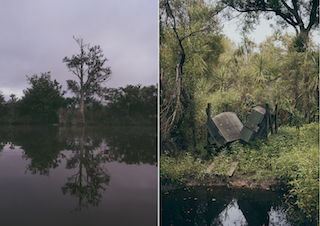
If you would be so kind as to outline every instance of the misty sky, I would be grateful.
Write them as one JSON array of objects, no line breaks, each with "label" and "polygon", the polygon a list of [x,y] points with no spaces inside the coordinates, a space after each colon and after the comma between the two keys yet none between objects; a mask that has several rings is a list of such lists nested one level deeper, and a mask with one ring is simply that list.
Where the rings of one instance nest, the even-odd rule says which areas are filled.
[{"label": "misty sky", "polygon": [[27,82],[26,75],[31,76],[35,74],[39,75],[45,72],[51,71],[51,80],[55,79],[63,86],[63,90],[67,90],[66,79],[77,79],[68,69],[62,59],[66,56],[70,57],[75,53],[79,53],[79,47],[72,36],[83,38],[85,44],[100,45],[105,56],[108,60],[105,65],[111,67],[112,77],[104,86],[116,88],[123,87],[129,84],[135,85],[140,84],[144,86],[155,85],[158,81],[158,0],[119,0],[115,1],[107,0],[34,0],[23,1],[13,0],[8,1],[0,0],[0,26],[1,30],[0,39],[0,89],[7,99],[13,93],[20,97],[24,94],[22,90],[31,87]]}]

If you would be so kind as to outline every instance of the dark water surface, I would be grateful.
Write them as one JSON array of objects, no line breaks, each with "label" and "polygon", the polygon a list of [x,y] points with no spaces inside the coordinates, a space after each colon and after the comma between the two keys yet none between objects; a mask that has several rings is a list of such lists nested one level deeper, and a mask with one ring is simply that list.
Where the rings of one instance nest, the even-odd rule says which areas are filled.
[{"label": "dark water surface", "polygon": [[255,226],[268,225],[291,226],[290,222],[286,220],[286,214],[282,206],[282,192],[258,190],[229,188],[225,187],[187,187],[170,191],[163,194],[161,198],[162,220],[162,225],[201,225],[214,226],[218,225],[229,226],[242,226],[249,225]]},{"label": "dark water surface", "polygon": [[157,202],[156,129],[149,127],[112,127],[104,128],[92,127],[80,128],[29,126],[0,126],[0,225],[9,226],[21,225],[25,226],[54,225],[156,225],[157,219]]}]

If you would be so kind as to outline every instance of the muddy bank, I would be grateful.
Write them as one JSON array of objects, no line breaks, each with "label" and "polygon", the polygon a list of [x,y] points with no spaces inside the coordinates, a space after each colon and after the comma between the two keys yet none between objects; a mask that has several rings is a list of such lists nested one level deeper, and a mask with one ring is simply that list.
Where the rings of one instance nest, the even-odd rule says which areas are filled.
[{"label": "muddy bank", "polygon": [[242,188],[258,189],[275,191],[276,190],[284,190],[285,186],[285,185],[278,180],[272,179],[263,179],[259,180],[253,179],[245,179],[241,177],[222,178],[218,176],[214,176],[209,178],[203,179],[190,179],[178,184],[179,183],[161,185],[161,191],[164,192],[183,187],[205,186],[209,187],[218,186],[224,186]]}]

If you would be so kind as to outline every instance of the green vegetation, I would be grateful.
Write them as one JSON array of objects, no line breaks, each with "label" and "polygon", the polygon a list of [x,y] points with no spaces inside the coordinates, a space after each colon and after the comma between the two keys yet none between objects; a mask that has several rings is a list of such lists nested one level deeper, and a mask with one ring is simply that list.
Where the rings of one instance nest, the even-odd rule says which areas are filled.
[{"label": "green vegetation", "polygon": [[313,44],[311,36],[308,40],[307,48],[301,49],[296,45],[297,37],[291,35],[278,33],[270,36],[259,45],[250,40],[243,34],[242,42],[237,46],[221,33],[221,26],[216,18],[220,9],[206,1],[162,0],[160,4],[160,93],[161,141],[162,147],[173,154],[182,150],[191,150],[198,155],[204,145],[201,135],[202,126],[207,118],[205,110],[208,102],[212,104],[212,116],[228,110],[236,113],[242,122],[245,122],[247,116],[252,107],[268,103],[272,110],[278,104],[280,125],[295,125],[297,128],[306,123],[318,121],[319,115],[319,47]]},{"label": "green vegetation", "polygon": [[[319,205],[318,206],[319,195],[319,126],[317,122],[302,126],[298,134],[295,127],[285,126],[280,127],[277,134],[270,135],[268,141],[258,140],[245,144],[238,141],[231,143],[230,146],[217,150],[213,150],[208,160],[204,160],[198,157],[194,157],[190,152],[185,152],[175,157],[170,156],[167,150],[163,152],[160,158],[160,175],[162,184],[185,184],[191,180],[205,181],[218,177],[222,180],[226,181],[230,180],[227,174],[232,162],[236,159],[239,163],[233,177],[243,181],[254,181],[277,180],[281,184],[285,185],[289,191],[287,195],[288,215],[295,219],[297,213],[293,210],[299,209],[304,215],[307,221],[314,221],[318,219]],[[210,164],[216,160],[215,167],[209,175],[204,172]]]},{"label": "green vegetation", "polygon": [[287,26],[291,26],[296,30],[297,34],[297,38],[295,44],[301,50],[305,50],[308,45],[310,31],[319,25],[319,2],[314,0],[297,0],[289,1],[275,0],[271,1],[263,0],[253,2],[248,0],[240,0],[236,1],[230,0],[222,0],[218,2],[221,4],[221,8],[225,8],[232,9],[236,12],[242,14],[243,18],[241,18],[244,22],[244,31],[251,30],[255,23],[259,22],[259,17],[262,13],[268,20],[275,17],[276,17],[276,21],[279,26],[278,29],[284,28]]},{"label": "green vegetation", "polygon": [[[31,123],[35,124],[44,123],[51,123],[57,121],[57,115],[56,113],[59,108],[65,105],[65,100],[63,96],[66,92],[61,90],[62,86],[55,80],[52,81],[50,72],[45,73],[41,73],[41,76],[36,75],[36,74],[30,77],[27,76],[27,80],[31,87],[23,91],[24,95],[21,100],[18,100],[13,93],[10,97],[12,98],[8,102],[4,101],[1,103],[1,107],[2,113],[0,117],[0,123],[4,124],[12,124]],[[4,99],[2,94],[0,92],[1,99],[5,100]]]},{"label": "green vegetation", "polygon": [[[132,86],[134,85],[128,85],[125,87],[121,87],[117,89],[113,88],[106,89],[106,93],[105,98],[108,102],[106,109],[109,117],[104,117],[105,122],[108,124],[121,124],[125,125],[138,124],[140,125],[145,124],[149,124],[155,125],[157,120],[156,121],[157,113],[157,87],[153,85],[143,87],[140,85]],[[91,111],[88,111],[88,121],[90,116]],[[94,120],[95,117],[91,118]]]},{"label": "green vegetation", "polygon": [[24,95],[20,103],[20,107],[25,117],[30,118],[30,121],[36,122],[39,121],[39,122],[43,121],[48,122],[53,121],[56,117],[56,112],[64,103],[64,97],[63,99],[64,92],[61,90],[62,86],[55,80],[51,82],[51,77],[50,72],[46,73],[42,73],[40,78],[36,74],[29,78],[27,75],[27,79],[32,87],[24,90]]},{"label": "green vegetation", "polygon": [[[227,172],[232,162],[239,161],[233,178],[258,181],[267,180],[277,180],[290,190],[287,198],[289,211],[296,208],[301,209],[298,219],[317,220],[319,171],[318,135],[319,111],[319,47],[313,43],[312,32],[318,25],[318,13],[319,3],[315,1],[293,1],[291,6],[284,1],[259,1],[254,4],[250,1],[218,1],[218,5],[211,1],[174,0],[160,0],[160,104],[161,140],[160,173],[162,184],[184,184],[191,180],[210,180],[204,173],[212,161],[216,161],[213,174],[226,181],[228,180]],[[209,152],[205,149],[207,133],[203,126],[207,119],[206,109],[208,103],[211,103],[211,117],[226,111],[235,112],[244,124],[252,107],[269,105],[272,115],[277,104],[279,115],[279,132],[270,136],[268,142],[260,140],[247,144],[235,142],[217,151]],[[290,25],[296,28],[296,35],[278,32],[268,37],[258,45],[247,37],[248,28],[252,28],[262,13],[269,18],[275,13],[278,29],[285,25]],[[228,8],[233,9],[246,18],[241,44],[236,45],[221,33],[221,25],[218,18],[237,15],[225,13]]]},{"label": "green vegetation", "polygon": [[203,164],[200,158],[195,158],[188,152],[181,154],[181,156],[174,158],[169,156],[168,152],[166,150],[160,157],[160,173],[161,183],[164,185],[170,183],[184,184],[186,182],[191,179],[202,179],[207,165]]},{"label": "green vegetation", "polygon": [[[153,85],[143,87],[140,85],[128,85],[125,87],[106,89],[103,95],[104,102],[93,98],[85,98],[85,116],[87,125],[155,125],[157,114],[157,87]],[[39,77],[35,75],[27,80],[33,85],[24,92],[25,96],[19,101],[13,93],[10,100],[6,102],[0,91],[0,109],[1,113],[0,120],[0,124],[50,124],[59,122],[57,111],[61,108],[78,110],[79,102],[79,98],[64,98],[65,91],[61,91],[61,87],[56,80],[51,81],[49,72]]]}]

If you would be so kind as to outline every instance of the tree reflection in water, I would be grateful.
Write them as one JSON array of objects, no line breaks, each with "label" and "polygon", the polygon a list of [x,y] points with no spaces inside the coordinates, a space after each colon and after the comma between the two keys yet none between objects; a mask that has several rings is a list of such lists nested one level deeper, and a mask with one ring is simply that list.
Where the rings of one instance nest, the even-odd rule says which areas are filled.
[{"label": "tree reflection in water", "polygon": [[64,195],[65,194],[69,193],[69,194],[78,198],[78,204],[74,211],[80,211],[82,207],[88,208],[89,205],[96,206],[101,202],[102,198],[102,193],[106,190],[106,186],[108,185],[110,180],[110,176],[102,163],[105,163],[107,159],[103,152],[104,151],[99,150],[99,142],[94,141],[91,137],[85,135],[85,131],[84,127],[78,129],[82,131],[77,139],[72,139],[67,142],[72,148],[73,156],[67,159],[66,169],[73,169],[78,168],[78,173],[75,174],[68,178],[68,182],[61,188]]},{"label": "tree reflection in water", "polygon": [[20,146],[22,151],[22,158],[28,161],[26,168],[26,173],[29,172],[34,175],[41,175],[50,176],[50,171],[58,167],[64,167],[61,163],[66,162],[66,169],[78,172],[67,178],[67,182],[61,188],[63,195],[70,195],[78,198],[78,203],[74,211],[80,211],[82,207],[98,206],[102,199],[103,194],[109,184],[111,178],[106,168],[106,162],[112,162],[116,161],[120,163],[131,164],[146,164],[155,165],[157,161],[156,158],[156,129],[149,127],[133,127],[129,128],[117,127],[108,128],[90,127],[61,127],[39,126],[4,126],[0,128],[0,153],[6,144],[11,143],[11,147]]},{"label": "tree reflection in water", "polygon": [[188,187],[169,191],[162,195],[162,219],[163,225],[185,225],[187,221],[191,225],[209,225],[213,226],[220,225],[237,225],[241,226],[250,225],[277,225],[290,226],[291,224],[285,219],[285,210],[281,208],[282,202],[281,198],[282,194],[277,192],[259,190],[241,189],[222,187]]},{"label": "tree reflection in water", "polygon": [[49,176],[50,172],[50,169],[54,169],[60,165],[62,158],[65,158],[64,154],[61,152],[66,146],[64,141],[58,141],[57,136],[58,128],[53,127],[35,126],[15,126],[11,127],[7,127],[6,130],[9,131],[7,139],[11,142],[12,147],[16,146],[20,146],[23,151],[22,158],[31,162],[27,165],[26,172],[28,171],[34,174],[38,174],[42,175]]}]

